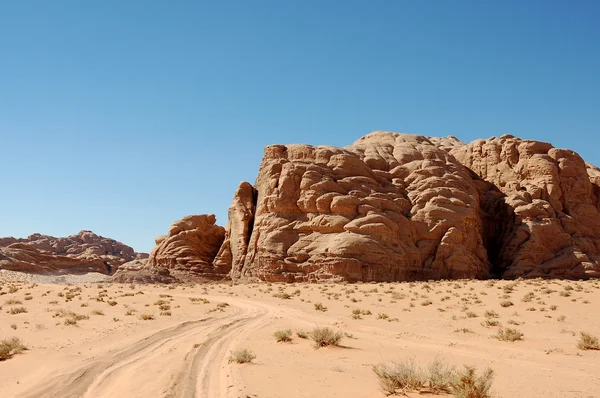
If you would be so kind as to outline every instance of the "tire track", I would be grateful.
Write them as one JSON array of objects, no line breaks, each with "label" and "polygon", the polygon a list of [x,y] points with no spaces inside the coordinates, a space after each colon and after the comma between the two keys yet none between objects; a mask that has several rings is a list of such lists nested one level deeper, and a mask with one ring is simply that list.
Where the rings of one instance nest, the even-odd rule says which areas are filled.
[{"label": "tire track", "polygon": [[158,396],[177,398],[206,397],[215,398],[228,396],[229,378],[231,379],[231,367],[226,366],[228,351],[232,350],[239,338],[269,321],[268,315],[272,313],[271,309],[254,302],[235,299],[230,307],[232,313],[220,318],[207,318],[184,322],[176,326],[159,331],[136,342],[127,348],[90,360],[37,385],[20,396],[24,398],[45,397],[73,398],[78,397],[91,398],[121,396],[135,397]]}]

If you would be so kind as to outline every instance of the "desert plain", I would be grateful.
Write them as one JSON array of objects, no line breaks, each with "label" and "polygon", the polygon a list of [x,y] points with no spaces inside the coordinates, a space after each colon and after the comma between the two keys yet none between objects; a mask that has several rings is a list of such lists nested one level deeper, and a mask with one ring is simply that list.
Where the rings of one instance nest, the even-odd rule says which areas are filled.
[{"label": "desert plain", "polygon": [[[491,397],[600,397],[600,350],[579,347],[582,332],[597,337],[600,333],[600,319],[595,309],[600,301],[600,282],[533,279],[501,280],[466,280],[383,283],[295,283],[121,284],[102,281],[103,276],[80,278],[71,275],[54,280],[16,272],[0,271],[0,341],[18,338],[24,349],[13,351],[0,360],[0,389],[2,397],[330,397],[383,397],[388,395],[374,369],[397,362],[425,369],[434,361],[462,372],[465,365],[474,367],[478,376],[488,368],[493,370]],[[312,335],[316,328],[328,328],[340,338],[334,346],[317,347]],[[452,396],[444,392],[419,388],[394,391],[407,396]],[[250,363],[237,363],[237,356],[244,348]]]}]

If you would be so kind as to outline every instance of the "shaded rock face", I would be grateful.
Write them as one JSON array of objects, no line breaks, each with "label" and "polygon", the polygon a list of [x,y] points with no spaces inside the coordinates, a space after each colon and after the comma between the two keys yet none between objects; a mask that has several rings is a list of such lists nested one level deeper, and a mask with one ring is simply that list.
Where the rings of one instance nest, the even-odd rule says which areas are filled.
[{"label": "shaded rock face", "polygon": [[0,268],[9,270],[36,273],[76,273],[97,272],[105,274],[112,274],[122,264],[144,256],[144,254],[135,253],[132,248],[114,240],[99,236],[90,231],[81,231],[76,235],[60,238],[38,234],[33,234],[26,239],[0,238]]},{"label": "shaded rock face", "polygon": [[216,269],[229,270],[231,279],[240,279],[244,264],[250,238],[253,231],[255,211],[256,192],[250,183],[242,182],[236,191],[231,205],[228,212],[228,223],[226,229],[225,239],[213,263]]},{"label": "shaded rock face", "polygon": [[599,194],[600,171],[595,167],[586,163],[573,151],[555,148],[546,143],[521,139],[508,135],[502,137],[475,141],[467,145],[453,148],[450,153],[460,162],[484,180],[494,185],[503,195],[505,219],[512,221],[512,225],[504,225],[497,240],[497,255],[493,261],[495,270],[505,278],[524,277],[558,277],[583,278],[600,276],[600,227]]}]

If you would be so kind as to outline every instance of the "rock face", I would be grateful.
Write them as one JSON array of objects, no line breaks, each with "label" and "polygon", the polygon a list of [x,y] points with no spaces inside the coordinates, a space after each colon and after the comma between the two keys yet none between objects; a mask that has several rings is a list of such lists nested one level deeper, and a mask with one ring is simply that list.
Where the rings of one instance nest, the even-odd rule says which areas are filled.
[{"label": "rock face", "polygon": [[229,209],[228,216],[225,239],[213,263],[215,267],[224,271],[229,270],[231,279],[240,279],[250,239],[253,230],[255,211],[256,192],[250,183],[242,182],[236,191],[233,201]]},{"label": "rock face", "polygon": [[273,145],[266,148],[255,185],[241,183],[231,204],[226,231],[215,225],[214,216],[190,216],[173,224],[167,237],[159,237],[148,262],[137,274],[160,279],[194,275],[212,279],[284,281],[399,281],[449,278],[524,277],[600,278],[600,169],[585,163],[575,152],[555,148],[546,143],[519,139],[509,135],[466,144],[454,137],[439,138],[375,131],[345,148],[303,145]]},{"label": "rock face", "polygon": [[113,279],[118,282],[169,282],[175,279],[222,279],[227,277],[231,267],[230,263],[226,263],[226,269],[212,264],[225,238],[225,228],[215,225],[216,219],[214,215],[204,215],[188,216],[172,224],[167,235],[160,236],[155,239],[156,244],[143,268],[119,273]]},{"label": "rock face", "polygon": [[143,258],[144,254],[135,253],[132,248],[114,240],[99,236],[89,231],[81,231],[76,235],[60,238],[38,234],[31,235],[26,239],[0,238],[0,268],[9,270],[36,273],[76,273],[97,272],[105,274],[112,274],[121,264],[139,258]]},{"label": "rock face", "polygon": [[512,215],[512,225],[506,225],[500,240],[494,267],[504,277],[560,277],[583,278],[600,276],[600,213],[599,209],[600,173],[594,166],[588,165],[573,151],[555,148],[547,143],[519,139],[509,135],[501,137],[475,141],[470,144],[452,149],[451,154],[464,165],[486,181],[494,185],[502,193],[506,215]]},{"label": "rock face", "polygon": [[[387,133],[372,133],[344,149],[335,147],[300,145],[274,145],[266,148],[255,187],[257,195],[254,223],[251,236],[246,245],[247,237],[229,242],[234,267],[233,278],[279,281],[313,281],[325,279],[357,281],[372,281],[453,278],[482,278],[489,275],[490,266],[483,243],[478,190],[468,171],[447,151],[425,137]],[[234,205],[241,200],[236,194]]]}]

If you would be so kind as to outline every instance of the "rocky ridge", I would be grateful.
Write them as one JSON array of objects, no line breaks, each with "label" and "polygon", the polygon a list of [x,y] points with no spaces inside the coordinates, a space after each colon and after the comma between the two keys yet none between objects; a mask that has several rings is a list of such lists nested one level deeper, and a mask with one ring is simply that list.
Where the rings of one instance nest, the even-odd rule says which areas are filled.
[{"label": "rocky ridge", "polygon": [[90,231],[82,231],[75,235],[59,238],[35,233],[27,238],[0,238],[0,269],[42,274],[80,274],[90,272],[95,272],[108,275],[112,274],[123,264],[132,261],[144,262],[148,255],[143,253],[137,253],[130,247],[115,240],[99,236]]},{"label": "rocky ridge", "polygon": [[439,138],[387,132],[373,132],[345,148],[304,145],[273,145],[266,147],[255,184],[241,183],[233,198],[226,229],[214,225],[214,215],[191,216],[175,223],[166,238],[159,237],[148,264],[138,272],[124,273],[120,280],[142,279],[171,281],[175,272],[180,280],[195,276],[211,279],[286,281],[390,281],[452,278],[526,277],[596,278],[600,276],[600,169],[586,163],[573,151],[553,148],[551,144],[504,135],[467,144],[454,137]]}]

